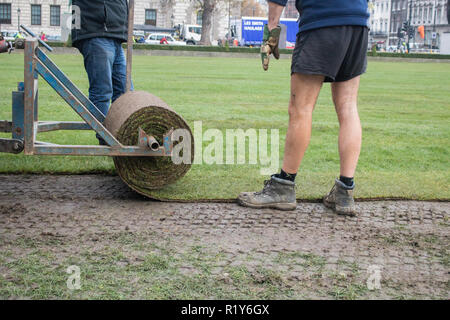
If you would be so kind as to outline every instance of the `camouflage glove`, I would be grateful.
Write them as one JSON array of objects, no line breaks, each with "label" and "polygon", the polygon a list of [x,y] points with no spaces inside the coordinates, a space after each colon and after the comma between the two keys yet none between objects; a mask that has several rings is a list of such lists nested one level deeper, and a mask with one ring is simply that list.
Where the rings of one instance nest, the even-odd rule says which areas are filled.
[{"label": "camouflage glove", "polygon": [[12,43],[5,40],[0,40],[0,53],[8,52],[9,54],[14,49]]},{"label": "camouflage glove", "polygon": [[268,70],[270,54],[272,54],[277,59],[279,59],[279,52],[278,47],[281,29],[279,25],[275,28],[269,31],[267,23],[264,27],[263,43],[260,49],[263,68],[266,72]]}]

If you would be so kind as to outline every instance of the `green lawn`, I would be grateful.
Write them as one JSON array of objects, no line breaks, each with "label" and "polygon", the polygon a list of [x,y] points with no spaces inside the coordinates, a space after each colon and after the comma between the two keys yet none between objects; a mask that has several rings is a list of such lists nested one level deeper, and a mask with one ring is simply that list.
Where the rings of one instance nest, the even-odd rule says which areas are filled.
[{"label": "green lawn", "polygon": [[[357,185],[356,196],[360,198],[387,197],[401,197],[415,199],[450,199],[449,183],[450,111],[450,63],[407,63],[400,62],[370,62],[367,73],[362,79],[359,102],[363,131],[363,146],[356,178]],[[136,90],[144,90],[158,95],[178,112],[193,126],[194,121],[203,121],[203,130],[216,127],[222,131],[235,128],[280,129],[280,165],[282,160],[284,141],[288,118],[289,80],[290,60],[272,61],[269,72],[263,72],[258,59],[170,57],[155,57],[135,56],[134,61],[134,82]],[[314,114],[312,140],[299,173],[297,197],[305,199],[319,199],[331,186],[339,171],[337,144],[338,123],[330,97],[330,86],[325,84]],[[260,174],[258,165],[203,165],[193,165],[188,174],[176,183],[154,194],[159,197],[177,199],[232,199],[241,191],[247,191],[259,189],[265,177]],[[1,154],[0,159],[0,173],[115,173],[112,159],[102,157],[44,157]],[[11,92],[23,78],[23,56],[19,54],[0,55],[2,74],[0,81],[0,119],[11,119]],[[41,80],[40,85],[40,120],[79,120],[78,116]],[[53,55],[53,59],[83,91],[87,92],[87,79],[80,55]],[[52,132],[39,135],[39,140],[67,144],[96,144],[93,132]],[[204,142],[203,149],[210,143]],[[6,138],[10,134],[0,134]]]}]

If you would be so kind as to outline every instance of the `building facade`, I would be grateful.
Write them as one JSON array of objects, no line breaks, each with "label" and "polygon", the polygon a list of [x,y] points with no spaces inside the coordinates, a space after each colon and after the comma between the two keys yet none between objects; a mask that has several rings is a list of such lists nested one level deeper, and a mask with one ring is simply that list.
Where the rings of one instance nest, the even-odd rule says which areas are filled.
[{"label": "building facade", "polygon": [[372,0],[369,6],[370,14],[370,19],[369,23],[370,27],[369,40],[370,45],[377,44],[379,45],[379,47],[385,48],[388,43],[389,33],[390,28],[391,6],[391,1],[387,0]]},{"label": "building facade", "polygon": [[[397,46],[403,23],[409,21],[416,31],[412,41],[416,46],[428,48],[440,48],[442,34],[450,32],[448,17],[449,0],[372,0],[369,7],[371,12],[370,27],[370,43],[384,42],[386,46]],[[61,36],[61,28],[70,23],[71,8],[68,0],[0,0],[0,31],[17,32],[19,23],[26,25],[37,34],[43,32],[49,36]],[[163,28],[171,28],[185,24],[201,24],[202,14],[201,8],[196,0],[135,0],[135,24],[152,25]],[[241,18],[241,0],[219,0],[212,19],[212,40],[224,39],[234,21]],[[298,13],[295,7],[295,0],[289,0],[283,14],[283,18],[298,18]],[[417,27],[423,25],[425,30],[425,39],[421,38],[417,31]],[[263,7],[267,9],[267,0],[257,0]]]},{"label": "building facade", "polygon": [[62,24],[67,22],[62,19],[64,13],[68,13],[70,10],[68,0],[0,0],[0,31],[17,31],[19,24],[27,25],[34,32],[38,34],[42,32],[48,35],[60,36]]},{"label": "building facade", "polygon": [[[0,31],[14,32],[18,30],[19,23],[27,26],[34,32],[38,34],[42,32],[49,36],[53,36],[60,37],[63,25],[70,24],[71,7],[69,5],[69,0],[0,0]],[[202,12],[197,0],[135,0],[135,24],[147,25],[151,25],[163,28],[172,28],[184,24],[201,24]],[[237,0],[230,1],[222,0],[217,4],[212,21],[212,39],[224,38],[228,32],[230,25],[230,20],[240,18],[240,9],[241,1]]]},{"label": "building facade", "polygon": [[441,37],[444,32],[450,32],[450,27],[447,14],[449,0],[443,0],[427,1],[425,0],[418,0],[410,2],[410,10],[409,17],[412,26],[417,27],[423,24],[425,33],[425,38],[422,40],[416,32],[415,42],[419,42],[424,44],[428,48],[434,47],[439,48],[441,44]]},{"label": "building facade", "polygon": [[391,0],[391,8],[390,25],[390,29],[389,40],[388,42],[390,46],[397,46],[401,39],[400,35],[403,22],[407,21],[408,17],[408,0]]},{"label": "building facade", "polygon": [[[162,28],[171,28],[186,24],[193,24],[202,25],[202,11],[198,1],[188,0],[135,0],[135,24],[146,25],[151,25]],[[227,1],[223,0],[218,2],[212,18],[212,39],[223,39],[228,32],[230,25],[230,20],[240,16],[240,1]]]},{"label": "building facade", "polygon": [[[449,2],[448,0],[391,0],[391,11],[390,28],[389,45],[397,45],[399,38],[398,36],[404,22],[408,22],[414,27],[415,31],[413,39],[409,39],[418,47],[422,47],[431,49],[434,48],[438,49],[441,45],[440,41],[443,33],[450,32],[450,27],[447,14]],[[422,40],[416,27],[424,25],[425,32],[425,36]]]}]

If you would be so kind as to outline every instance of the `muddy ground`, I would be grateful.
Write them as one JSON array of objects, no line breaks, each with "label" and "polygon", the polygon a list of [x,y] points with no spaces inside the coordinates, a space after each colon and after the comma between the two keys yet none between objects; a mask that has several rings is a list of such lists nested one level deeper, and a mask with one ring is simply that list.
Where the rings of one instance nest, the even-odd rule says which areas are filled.
[{"label": "muddy ground", "polygon": [[[450,207],[449,202],[384,201],[358,202],[359,216],[355,218],[338,216],[319,203],[299,203],[296,212],[282,212],[268,209],[256,210],[243,208],[233,203],[170,203],[150,201],[129,190],[117,177],[97,175],[65,176],[0,175],[0,299],[34,298],[41,299],[66,298],[140,298],[159,299],[186,298],[235,298],[306,299],[315,298],[348,299],[362,298],[413,299],[417,298],[450,299],[449,219]],[[81,289],[68,290],[66,268],[71,265],[79,266],[81,271]],[[366,282],[370,278],[376,287],[370,291]],[[377,289],[376,274],[379,269],[380,283]]]}]

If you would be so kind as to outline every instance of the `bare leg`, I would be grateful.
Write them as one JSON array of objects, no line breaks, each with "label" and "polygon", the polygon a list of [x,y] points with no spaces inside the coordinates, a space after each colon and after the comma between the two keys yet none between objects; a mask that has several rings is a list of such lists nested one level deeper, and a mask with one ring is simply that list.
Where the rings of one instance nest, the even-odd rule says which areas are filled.
[{"label": "bare leg", "polygon": [[362,133],[360,121],[357,108],[357,98],[360,78],[359,76],[344,82],[336,82],[331,85],[333,99],[340,126],[339,139],[340,169],[340,175],[347,177],[354,177],[355,172],[357,165],[361,147],[361,141]]},{"label": "bare leg", "polygon": [[288,173],[297,173],[305,152],[309,144],[311,135],[312,115],[319,93],[323,83],[324,77],[317,75],[309,75],[294,73],[291,77],[291,96],[289,106],[289,124],[286,138],[283,165],[283,170]]},{"label": "bare leg", "polygon": [[[294,74],[291,77],[291,97],[289,105],[289,125],[286,138],[283,170],[288,173],[296,173],[299,167],[310,140],[311,132],[312,113],[325,76]],[[237,200],[239,204],[247,207],[260,208],[273,208],[281,210],[293,210],[297,207],[295,187],[295,182],[287,179],[281,179],[275,176],[266,182],[262,191],[250,193],[245,191],[239,195]]]}]

